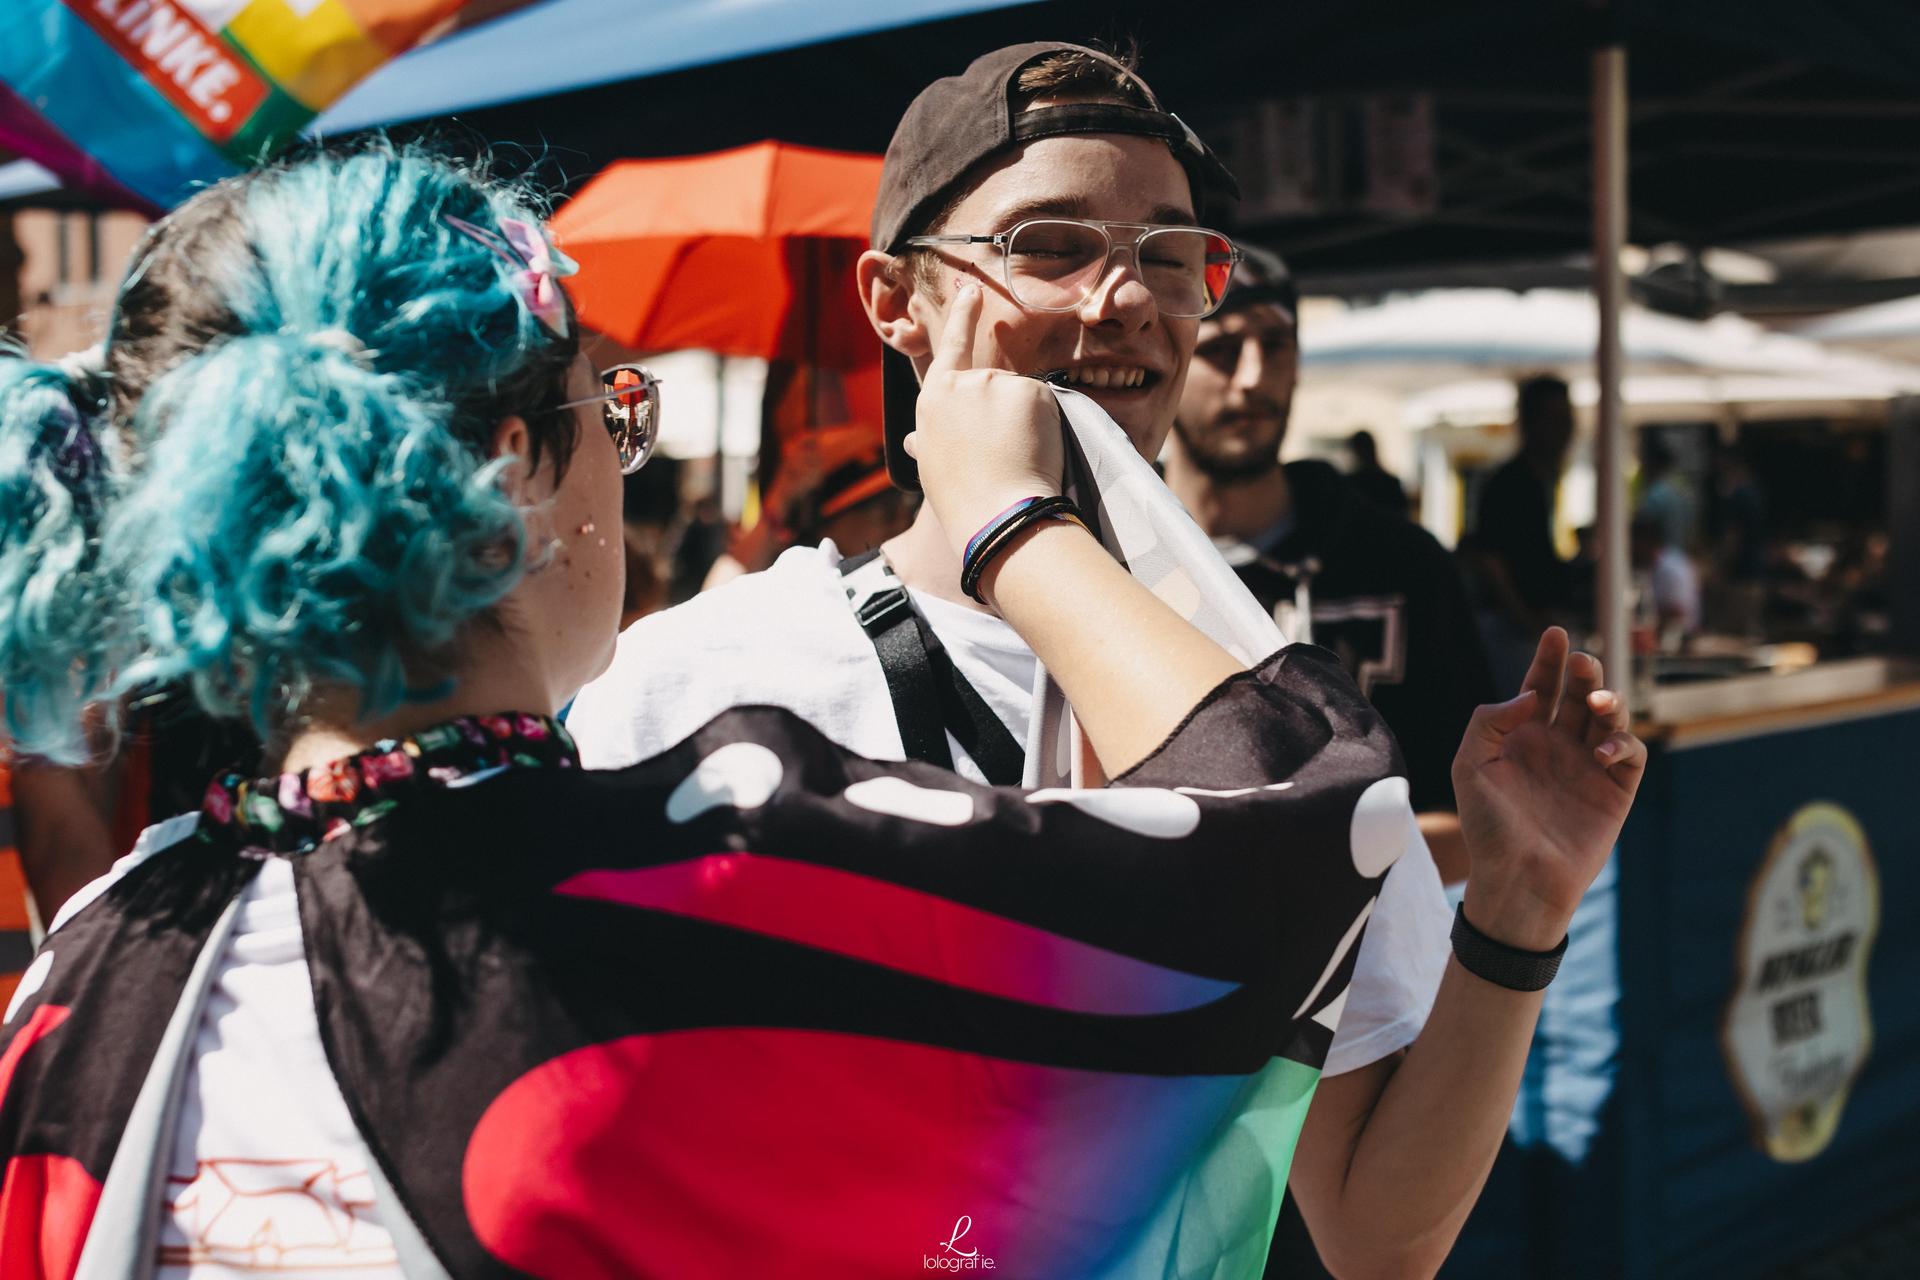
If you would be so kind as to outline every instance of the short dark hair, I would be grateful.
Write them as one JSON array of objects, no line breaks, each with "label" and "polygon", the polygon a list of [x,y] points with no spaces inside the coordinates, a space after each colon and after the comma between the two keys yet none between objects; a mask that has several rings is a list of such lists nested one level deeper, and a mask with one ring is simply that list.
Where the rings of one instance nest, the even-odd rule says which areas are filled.
[{"label": "short dark hair", "polygon": [[1567,382],[1558,376],[1542,374],[1529,377],[1519,382],[1517,390],[1517,417],[1522,424],[1536,420],[1541,411],[1551,404],[1570,404],[1570,395]]}]

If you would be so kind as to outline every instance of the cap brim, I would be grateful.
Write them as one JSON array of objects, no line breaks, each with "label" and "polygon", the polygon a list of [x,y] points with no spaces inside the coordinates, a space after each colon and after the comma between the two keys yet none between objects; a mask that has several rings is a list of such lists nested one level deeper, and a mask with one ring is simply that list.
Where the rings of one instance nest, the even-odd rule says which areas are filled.
[{"label": "cap brim", "polygon": [[905,491],[917,493],[921,491],[916,462],[907,453],[904,446],[905,437],[915,429],[920,384],[911,360],[890,346],[883,351],[883,405],[885,457],[888,475],[896,486]]}]

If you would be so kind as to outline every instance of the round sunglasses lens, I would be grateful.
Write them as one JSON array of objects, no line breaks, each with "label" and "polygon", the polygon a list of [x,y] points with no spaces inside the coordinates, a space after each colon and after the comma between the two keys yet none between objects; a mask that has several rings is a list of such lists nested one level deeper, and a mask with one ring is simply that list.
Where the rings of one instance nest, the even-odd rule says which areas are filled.
[{"label": "round sunglasses lens", "polygon": [[650,380],[637,370],[622,368],[611,371],[604,381],[609,396],[603,405],[608,430],[616,445],[623,474],[631,474],[642,466],[650,454],[654,435],[657,404],[657,395]]}]

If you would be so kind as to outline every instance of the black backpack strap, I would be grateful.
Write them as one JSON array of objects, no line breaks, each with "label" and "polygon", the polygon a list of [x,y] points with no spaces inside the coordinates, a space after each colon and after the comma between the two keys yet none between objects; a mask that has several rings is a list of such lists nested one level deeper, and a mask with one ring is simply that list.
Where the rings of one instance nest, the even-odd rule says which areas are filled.
[{"label": "black backpack strap", "polygon": [[951,769],[955,766],[946,738],[950,732],[990,782],[1000,785],[1018,785],[1024,770],[1024,752],[1000,719],[954,665],[941,642],[877,551],[842,563],[841,570],[857,621],[873,644],[883,669],[907,756]]}]

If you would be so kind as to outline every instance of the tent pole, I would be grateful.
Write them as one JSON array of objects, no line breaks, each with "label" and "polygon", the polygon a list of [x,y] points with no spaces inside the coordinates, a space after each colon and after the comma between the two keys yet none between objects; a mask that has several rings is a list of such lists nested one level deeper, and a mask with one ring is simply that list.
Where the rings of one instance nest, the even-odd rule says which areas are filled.
[{"label": "tent pole", "polygon": [[1625,480],[1626,443],[1622,420],[1622,356],[1620,328],[1626,288],[1620,260],[1627,229],[1627,91],[1625,47],[1613,44],[1594,51],[1592,65],[1593,193],[1593,289],[1598,310],[1598,336],[1595,364],[1597,387],[1595,452],[1598,489],[1599,559],[1594,618],[1609,686],[1627,699],[1633,687],[1627,604],[1632,572],[1629,560]]}]

